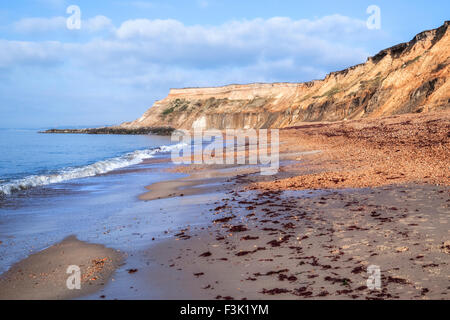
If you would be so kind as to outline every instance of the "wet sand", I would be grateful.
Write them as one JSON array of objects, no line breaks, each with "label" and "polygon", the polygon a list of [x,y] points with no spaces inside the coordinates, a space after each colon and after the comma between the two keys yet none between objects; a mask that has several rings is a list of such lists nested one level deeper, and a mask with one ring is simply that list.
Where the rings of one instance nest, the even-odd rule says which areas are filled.
[{"label": "wet sand", "polygon": [[[129,276],[147,291],[136,293],[137,298],[181,299],[447,299],[450,288],[450,248],[449,145],[450,113],[444,112],[439,114],[405,115],[373,120],[369,119],[329,124],[309,124],[280,132],[280,170],[275,176],[261,176],[257,167],[231,167],[196,165],[176,167],[173,171],[187,173],[187,178],[158,182],[147,187],[148,192],[140,196],[141,200],[161,202],[161,211],[169,202],[180,200],[179,211],[183,214],[183,202],[201,201],[196,214],[209,222],[193,227],[182,225],[163,232],[169,239],[147,244],[149,248],[134,252],[130,261],[140,262],[139,271]],[[125,281],[111,290],[120,294],[114,296],[107,289],[97,292],[110,277],[118,263],[114,250],[69,239],[22,261],[1,277],[2,287],[0,298],[49,299],[69,299],[96,293],[94,297],[119,298],[123,290],[138,290]],[[60,246],[74,245],[76,256],[70,256],[70,264],[81,264],[83,275],[100,261],[108,261],[93,280],[86,283],[79,292],[65,290],[67,254]],[[380,266],[382,290],[369,290],[366,285],[368,265]],[[215,193],[216,203],[209,203],[210,191]]]},{"label": "wet sand", "polygon": [[[32,255],[14,265],[0,277],[0,300],[27,300],[46,299],[50,300],[61,299],[71,299],[89,294],[100,290],[112,277],[116,268],[122,263],[123,258],[121,252],[99,245],[80,241],[74,235],[48,248]],[[66,282],[71,274],[66,273],[67,268],[72,265],[80,266],[81,275],[81,289],[68,289]]]},{"label": "wet sand", "polygon": [[[449,146],[450,112],[432,114],[394,116],[381,119],[369,119],[336,123],[307,124],[303,127],[284,130],[280,133],[280,157],[283,161],[278,174],[271,176],[248,173],[232,177],[228,186],[223,190],[224,198],[209,209],[212,223],[201,230],[183,229],[173,234],[174,238],[150,248],[147,253],[161,263],[158,267],[150,268],[142,280],[161,292],[161,298],[176,299],[447,299],[450,291],[450,231]],[[379,266],[381,273],[381,290],[369,289],[366,282],[369,276],[366,269],[371,265]],[[190,166],[178,169],[201,177],[201,173],[210,171],[211,167]]]},{"label": "wet sand", "polygon": [[186,177],[178,179],[158,182],[146,187],[149,191],[139,196],[139,199],[146,201],[176,197],[210,193],[227,189],[226,183],[233,177],[244,174],[259,172],[259,168],[251,168],[235,166],[224,169],[222,166],[208,166],[208,170],[203,170],[199,173],[191,173]]},{"label": "wet sand", "polygon": [[[302,192],[264,192],[258,191],[232,192],[211,211],[211,218],[214,222],[204,230],[184,230],[175,234],[174,238],[149,249],[147,254],[161,263],[150,270],[142,280],[161,292],[162,299],[387,299],[449,299],[450,281],[449,189],[436,186],[409,185],[353,190]],[[381,271],[381,290],[368,290],[366,282],[368,278],[367,269],[369,265],[379,266]]]}]

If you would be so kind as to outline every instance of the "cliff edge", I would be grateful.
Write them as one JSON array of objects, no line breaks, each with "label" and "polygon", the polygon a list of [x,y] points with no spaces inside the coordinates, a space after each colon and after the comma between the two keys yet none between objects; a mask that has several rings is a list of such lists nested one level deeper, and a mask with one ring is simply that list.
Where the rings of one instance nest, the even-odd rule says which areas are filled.
[{"label": "cliff edge", "polygon": [[419,113],[450,108],[449,59],[450,49],[450,21],[446,21],[441,27],[417,34],[412,40],[381,51],[373,57],[369,57],[365,63],[341,71],[329,73],[324,79],[303,83],[287,83],[231,85],[221,87],[172,89],[166,98],[157,102],[140,118],[132,122],[122,123],[121,128],[158,127],[165,126],[183,129],[190,129],[195,127],[220,129],[235,128],[280,128],[294,126],[303,122],[324,121],[334,121],[408,113]]}]

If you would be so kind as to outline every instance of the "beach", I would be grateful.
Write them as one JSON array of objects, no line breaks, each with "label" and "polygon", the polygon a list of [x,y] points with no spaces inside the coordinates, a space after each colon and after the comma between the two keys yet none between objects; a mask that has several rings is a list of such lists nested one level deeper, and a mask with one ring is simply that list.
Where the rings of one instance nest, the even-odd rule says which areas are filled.
[{"label": "beach", "polygon": [[[310,124],[300,128],[286,129],[280,136],[283,165],[276,177],[264,177],[256,174],[242,173],[231,179],[232,186],[221,201],[211,208],[211,224],[204,230],[185,230],[174,235],[174,239],[158,245],[148,252],[164,264],[150,272],[150,284],[163,291],[163,298],[245,299],[448,299],[447,293],[450,288],[449,181],[449,114],[405,115],[373,120],[343,122],[336,124]],[[379,291],[367,288],[368,268],[371,264],[380,268],[382,285]],[[289,162],[299,151],[318,150],[323,152],[303,156]],[[193,166],[193,176],[199,176],[199,166]]]},{"label": "beach", "polygon": [[[79,241],[75,236],[71,236],[56,244],[42,251],[31,255],[15,265],[0,277],[0,300],[7,299],[23,299],[27,300],[48,299],[71,299],[98,291],[112,276],[117,267],[122,263],[123,258],[120,252],[103,246]],[[67,273],[68,267],[73,265],[80,266],[80,290],[71,290],[67,285],[67,279],[72,272]]]},{"label": "beach", "polygon": [[[157,246],[149,252],[164,264],[165,269],[155,269],[149,284],[161,288],[170,288],[165,293],[165,298],[176,299],[181,293],[181,298],[191,297],[213,299],[297,299],[301,298],[330,299],[446,299],[449,285],[448,201],[447,190],[437,187],[410,186],[358,190],[278,193],[263,193],[247,192],[230,194],[229,200],[215,210],[213,225],[205,231],[185,231],[176,235],[175,240]],[[368,265],[380,266],[382,274],[382,290],[369,290],[366,285]],[[170,290],[180,286],[186,290]]]},{"label": "beach", "polygon": [[[94,256],[84,249],[80,255],[80,263],[106,257],[115,263],[96,280],[92,280],[92,290],[64,296],[61,292],[29,296],[29,291],[2,291],[0,298],[32,298],[55,299],[62,298],[101,299],[447,299],[450,285],[449,182],[450,173],[448,169],[450,112],[441,112],[326,123],[317,123],[280,130],[280,168],[277,174],[270,176],[261,175],[258,166],[183,165],[173,166],[168,158],[150,160],[136,166],[119,170],[103,177],[102,191],[89,201],[100,204],[110,201],[106,208],[81,216],[91,226],[81,225],[66,230],[81,240],[79,247],[100,246],[102,253]],[[26,265],[30,273],[40,273],[39,265],[26,262],[34,255],[26,257],[22,251],[20,261],[0,276],[0,281],[8,281],[10,287],[30,288],[34,285],[45,286],[49,279],[18,277],[19,269]],[[381,288],[367,288],[368,266],[378,266],[381,278]],[[51,248],[68,236],[64,233],[45,244]],[[36,254],[47,257],[46,245],[36,245]],[[2,239],[0,246],[14,248],[12,241]],[[67,223],[70,214],[58,216],[62,223]],[[62,267],[57,275],[51,275],[57,284],[61,277]],[[124,260],[114,258],[118,249]],[[42,225],[54,217],[42,217]],[[60,265],[70,263],[58,257]],[[79,213],[87,209],[80,204]],[[19,225],[15,234],[19,238]],[[41,233],[32,236],[43,238]],[[36,243],[25,235],[29,242]]]}]

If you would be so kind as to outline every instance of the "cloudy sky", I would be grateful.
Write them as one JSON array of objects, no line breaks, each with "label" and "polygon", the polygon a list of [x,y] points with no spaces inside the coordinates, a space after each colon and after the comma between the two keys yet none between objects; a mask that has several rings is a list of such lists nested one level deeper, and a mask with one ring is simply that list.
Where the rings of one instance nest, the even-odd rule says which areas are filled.
[{"label": "cloudy sky", "polygon": [[[442,25],[450,11],[450,1],[385,1],[369,0],[347,1],[257,0],[238,1],[232,0],[136,1],[114,0],[19,0],[0,3],[0,127],[19,128],[34,128],[72,126],[93,126],[119,123],[137,118],[156,100],[164,98],[173,87],[214,86],[235,83],[268,82],[299,82],[322,78],[328,73],[365,61],[367,57],[385,48],[411,39],[416,33]],[[381,15],[381,29],[368,29],[366,22],[370,15],[366,11],[370,5],[378,5]],[[79,6],[81,13],[81,29],[69,29],[67,21],[73,14],[66,11],[70,5]]]}]

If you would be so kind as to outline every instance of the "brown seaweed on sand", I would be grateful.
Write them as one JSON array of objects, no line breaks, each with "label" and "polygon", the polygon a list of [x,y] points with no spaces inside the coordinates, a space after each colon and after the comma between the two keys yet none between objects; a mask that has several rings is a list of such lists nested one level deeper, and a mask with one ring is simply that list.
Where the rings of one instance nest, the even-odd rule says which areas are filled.
[{"label": "brown seaweed on sand", "polygon": [[256,240],[260,238],[257,236],[252,236],[248,235],[240,238],[242,239],[240,240]]},{"label": "brown seaweed on sand", "polygon": [[237,226],[233,226],[229,228],[229,231],[232,232],[243,232],[249,230],[243,225],[235,225]]},{"label": "brown seaweed on sand", "polygon": [[199,255],[199,257],[208,257],[212,255],[211,252],[207,251],[209,252],[205,252]]},{"label": "brown seaweed on sand", "polygon": [[282,288],[276,288],[268,290],[268,289],[263,288],[263,290],[261,292],[262,294],[275,295],[279,294],[288,293],[290,292],[290,290]]},{"label": "brown seaweed on sand", "polygon": [[292,294],[299,296],[308,297],[312,295],[313,294],[311,290],[310,292],[307,287],[299,287],[301,288],[294,289],[292,292]]},{"label": "brown seaweed on sand", "polygon": [[234,218],[235,218],[234,214],[233,216],[226,217],[214,220],[213,219],[213,223],[225,223],[233,219]]},{"label": "brown seaweed on sand", "polygon": [[269,244],[273,247],[278,247],[282,244],[288,241],[292,236],[290,235],[285,235],[287,236],[283,236],[280,240],[272,240],[267,243],[268,244]]}]

